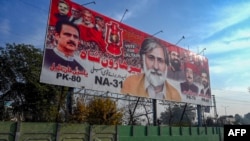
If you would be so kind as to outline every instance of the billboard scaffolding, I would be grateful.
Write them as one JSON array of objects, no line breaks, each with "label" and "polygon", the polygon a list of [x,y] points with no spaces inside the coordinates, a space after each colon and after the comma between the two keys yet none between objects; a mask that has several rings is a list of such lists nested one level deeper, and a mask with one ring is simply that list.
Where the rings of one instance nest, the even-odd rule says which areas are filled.
[{"label": "billboard scaffolding", "polygon": [[171,101],[176,102],[185,102],[195,104],[211,106],[211,94],[209,78],[209,74],[208,59],[205,57],[180,47],[136,29],[122,23],[106,16],[69,0],[51,0],[49,16],[46,36],[42,69],[40,78],[40,82],[56,85],[78,88],[84,88],[92,90],[122,94],[140,97]]}]

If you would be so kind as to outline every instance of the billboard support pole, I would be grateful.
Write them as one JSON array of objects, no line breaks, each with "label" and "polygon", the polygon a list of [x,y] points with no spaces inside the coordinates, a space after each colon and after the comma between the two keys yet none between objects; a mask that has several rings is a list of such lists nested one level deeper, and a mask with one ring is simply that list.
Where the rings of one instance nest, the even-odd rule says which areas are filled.
[{"label": "billboard support pole", "polygon": [[64,86],[62,86],[61,89],[61,91],[58,103],[57,108],[57,113],[56,117],[55,122],[58,122],[59,121],[59,117],[61,104],[62,99],[64,90]]},{"label": "billboard support pole", "polygon": [[152,102],[153,106],[153,125],[156,126],[157,124],[157,100],[155,99],[152,100],[153,104]]},{"label": "billboard support pole", "polygon": [[181,124],[181,120],[182,122],[184,114],[186,111],[187,103],[186,103],[181,116],[179,123],[180,126]]},{"label": "billboard support pole", "polygon": [[201,109],[201,105],[197,105],[197,109],[198,121],[198,126],[201,127],[202,125],[202,118]]},{"label": "billboard support pole", "polygon": [[73,87],[69,87],[68,89],[67,96],[67,109],[69,114],[71,115],[72,113],[72,99],[73,95],[72,97],[74,90],[74,88]]}]

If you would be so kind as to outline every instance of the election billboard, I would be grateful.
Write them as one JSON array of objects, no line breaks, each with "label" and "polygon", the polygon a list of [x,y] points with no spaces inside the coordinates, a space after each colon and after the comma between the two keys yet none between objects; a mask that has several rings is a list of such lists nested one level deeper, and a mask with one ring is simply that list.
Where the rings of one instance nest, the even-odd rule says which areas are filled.
[{"label": "election billboard", "polygon": [[40,77],[40,82],[50,84],[78,88],[84,88],[92,90],[115,93],[148,98],[206,105],[211,105],[211,94],[208,62],[207,58],[171,43],[155,37],[147,33],[134,28],[69,0],[51,0],[45,43],[42,69]]}]

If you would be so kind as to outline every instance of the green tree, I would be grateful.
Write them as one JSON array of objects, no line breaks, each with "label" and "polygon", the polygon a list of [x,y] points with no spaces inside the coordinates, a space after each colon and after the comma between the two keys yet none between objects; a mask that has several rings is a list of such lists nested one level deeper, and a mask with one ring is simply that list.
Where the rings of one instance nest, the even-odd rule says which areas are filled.
[{"label": "green tree", "polygon": [[214,118],[212,117],[207,117],[206,121],[205,119],[206,125],[207,126],[215,126],[217,124]]},{"label": "green tree", "polygon": [[177,105],[171,106],[170,103],[168,108],[167,110],[161,113],[160,118],[162,124],[173,125],[191,125],[193,120],[195,116],[195,112],[192,106],[188,105],[187,105],[186,109],[184,105]]},{"label": "green tree", "polygon": [[244,122],[245,120],[244,124],[250,124],[250,113],[248,113],[244,115]]},{"label": "green tree", "polygon": [[88,112],[87,120],[89,124],[96,124],[113,125],[117,125],[121,124],[123,114],[122,113],[117,107],[116,103],[110,99],[108,98],[96,98],[91,101],[90,102],[87,106]]},{"label": "green tree", "polygon": [[123,111],[117,107],[116,102],[108,98],[94,98],[87,103],[79,102],[78,100],[77,105],[77,106],[72,115],[72,121],[80,122],[82,123],[83,122],[88,123],[92,125],[96,124],[105,125],[120,125],[122,121],[123,113]]},{"label": "green tree", "polygon": [[241,125],[244,121],[243,117],[241,115],[237,114],[235,114],[235,124],[237,125]]},{"label": "green tree", "polygon": [[77,101],[77,104],[75,109],[73,113],[70,118],[71,123],[72,122],[76,122],[81,123],[87,122],[88,108],[87,110],[86,104],[81,101]]},{"label": "green tree", "polygon": [[146,98],[136,97],[130,97],[130,100],[128,101],[123,102],[123,107],[124,111],[123,120],[124,123],[130,125],[139,125],[146,124],[150,125],[151,122],[152,124],[152,117],[151,119],[152,109],[152,103],[148,102]]},{"label": "green tree", "polygon": [[42,63],[43,52],[39,49],[31,45],[19,44],[6,44],[6,47],[0,47],[0,69],[1,67],[0,76],[0,101],[13,101],[12,107],[13,113],[18,120],[33,121],[53,121],[57,119],[58,115],[58,109],[61,109],[57,105],[63,106],[65,101],[59,100],[64,98],[66,94],[62,94],[61,87],[57,86],[43,84],[39,82],[40,74]]}]

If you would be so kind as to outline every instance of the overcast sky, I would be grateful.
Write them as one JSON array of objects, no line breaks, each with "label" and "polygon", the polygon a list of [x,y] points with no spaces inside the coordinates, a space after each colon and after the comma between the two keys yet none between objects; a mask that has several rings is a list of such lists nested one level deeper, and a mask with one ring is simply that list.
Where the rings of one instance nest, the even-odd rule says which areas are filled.
[{"label": "overcast sky", "polygon": [[[123,23],[149,34],[154,34],[161,30],[164,31],[155,36],[159,38],[171,43],[176,44],[184,35],[185,39],[178,43],[179,47],[185,48],[196,53],[202,53],[209,61],[212,94],[215,95],[218,114],[220,115],[237,113],[243,115],[249,112],[250,100],[250,94],[247,89],[250,85],[250,7],[250,1],[244,0],[152,0],[95,0],[95,4],[89,4],[84,6],[120,22],[121,18]],[[0,10],[0,46],[5,46],[5,43],[20,43],[31,44],[40,48],[44,48],[45,33],[47,24],[50,0],[0,0],[1,9]],[[93,1],[79,0],[71,0],[79,4],[86,4]],[[122,18],[126,9],[128,10],[122,20]]]}]

